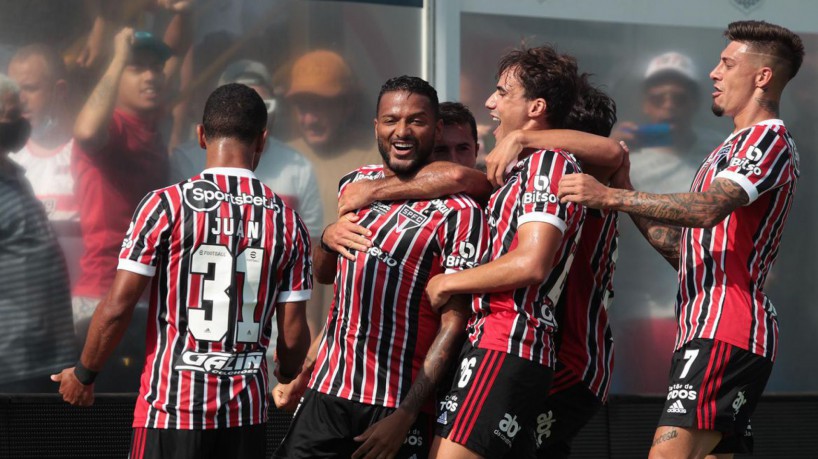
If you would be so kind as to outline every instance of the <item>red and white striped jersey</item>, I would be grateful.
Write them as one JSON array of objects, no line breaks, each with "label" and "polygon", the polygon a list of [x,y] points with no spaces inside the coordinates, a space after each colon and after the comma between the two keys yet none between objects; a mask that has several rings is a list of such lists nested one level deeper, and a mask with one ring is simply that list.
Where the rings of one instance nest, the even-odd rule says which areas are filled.
[{"label": "red and white striped jersey", "polygon": [[553,367],[555,362],[555,351],[552,334],[556,331],[555,309],[572,263],[585,212],[583,207],[573,203],[561,203],[557,197],[559,182],[564,175],[581,171],[571,154],[562,151],[540,150],[533,153],[515,166],[505,184],[493,193],[488,204],[490,240],[488,261],[495,260],[517,248],[517,229],[527,222],[541,222],[553,225],[564,233],[550,272],[544,283],[510,291],[473,296],[473,308],[475,313],[470,322],[469,340],[478,348],[501,351]]},{"label": "red and white striped jersey", "polygon": [[711,229],[693,228],[684,229],[681,238],[679,281],[676,310],[679,326],[675,349],[695,338],[717,339],[773,360],[777,351],[778,329],[775,309],[764,292],[765,280],[775,261],[783,229],[793,200],[796,182],[799,175],[798,153],[792,138],[781,120],[766,120],[729,136],[702,164],[691,186],[691,192],[705,192],[716,178],[732,180],[743,188],[749,197],[749,203],[733,212]]},{"label": "red and white striped jersey", "polygon": [[267,404],[266,398],[267,376],[265,352],[270,343],[271,324],[277,303],[309,300],[312,285],[309,235],[299,216],[247,169],[211,168],[184,182],[149,193],[137,208],[120,253],[118,268],[153,277],[146,342],[146,357],[134,418],[133,427],[181,429],[203,429],[226,428],[266,422]]},{"label": "red and white striped jersey", "polygon": [[[309,386],[319,392],[365,404],[392,407],[398,406],[409,390],[439,329],[439,314],[432,310],[425,290],[428,280],[437,274],[465,269],[476,266],[486,249],[488,233],[483,213],[479,205],[468,196],[458,194],[440,199],[376,202],[357,211],[358,223],[371,231],[372,247],[365,252],[357,252],[355,261],[338,256],[333,305],[330,311]],[[344,192],[346,185],[355,181],[384,177],[383,166],[364,166],[341,179],[340,195]]]},{"label": "red and white striped jersey", "polygon": [[559,328],[556,335],[557,351],[557,361],[569,369],[574,376],[573,381],[567,381],[561,386],[555,378],[551,390],[552,394],[580,382],[590,389],[602,402],[606,401],[611,381],[614,358],[613,338],[607,314],[610,303],[613,298],[613,281],[618,249],[618,212],[607,210],[587,209],[576,253],[556,313]]}]

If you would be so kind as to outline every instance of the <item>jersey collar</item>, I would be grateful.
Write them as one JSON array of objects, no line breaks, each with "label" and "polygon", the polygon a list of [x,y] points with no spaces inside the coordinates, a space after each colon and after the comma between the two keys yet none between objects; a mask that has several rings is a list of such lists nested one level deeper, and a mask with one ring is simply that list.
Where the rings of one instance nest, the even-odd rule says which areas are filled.
[{"label": "jersey collar", "polygon": [[203,170],[201,174],[205,174],[226,175],[242,177],[253,179],[257,178],[253,171],[248,169],[232,167],[214,167]]}]

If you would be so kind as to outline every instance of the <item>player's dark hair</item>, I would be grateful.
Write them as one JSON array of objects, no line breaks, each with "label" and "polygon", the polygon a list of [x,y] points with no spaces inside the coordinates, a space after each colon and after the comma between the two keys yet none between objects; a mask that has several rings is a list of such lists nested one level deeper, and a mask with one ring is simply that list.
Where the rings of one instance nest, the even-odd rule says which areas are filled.
[{"label": "player's dark hair", "polygon": [[440,118],[443,122],[444,126],[463,125],[468,125],[475,142],[477,142],[477,133],[476,120],[468,107],[461,103],[457,102],[442,102],[439,108]]},{"label": "player's dark hair", "polygon": [[585,73],[579,77],[579,93],[575,104],[565,123],[566,128],[585,132],[605,137],[609,136],[613,126],[617,122],[616,105],[614,100],[603,91],[591,84],[589,80],[589,74]]},{"label": "player's dark hair", "polygon": [[435,120],[439,119],[439,102],[436,90],[426,81],[418,77],[403,75],[404,76],[394,77],[386,81],[381,88],[378,96],[376,108],[376,118],[378,113],[382,96],[386,93],[403,91],[424,96],[430,101],[435,118]]},{"label": "player's dark hair", "polygon": [[34,56],[38,56],[42,58],[46,64],[54,81],[67,78],[67,71],[64,61],[58,52],[52,47],[48,45],[40,43],[35,43],[23,47],[18,50],[12,58],[12,62],[17,61],[24,61]]},{"label": "player's dark hair", "polygon": [[220,138],[233,138],[249,144],[256,140],[262,133],[266,127],[267,121],[267,111],[263,101],[256,91],[243,84],[231,83],[219,87],[211,93],[206,102],[202,122],[204,129],[205,136],[208,140]]},{"label": "player's dark hair", "polygon": [[576,59],[571,56],[558,53],[552,46],[541,46],[533,48],[524,48],[511,51],[502,57],[498,66],[498,77],[508,70],[512,71],[514,75],[522,84],[525,98],[530,100],[541,98],[546,101],[546,118],[551,128],[562,127],[577,98],[577,66]]},{"label": "player's dark hair", "polygon": [[747,20],[749,21],[739,21],[730,23],[724,34],[729,40],[747,44],[754,52],[768,54],[784,62],[789,74],[788,80],[796,75],[803,61],[804,53],[804,46],[800,37],[788,29],[777,25],[761,21]]}]

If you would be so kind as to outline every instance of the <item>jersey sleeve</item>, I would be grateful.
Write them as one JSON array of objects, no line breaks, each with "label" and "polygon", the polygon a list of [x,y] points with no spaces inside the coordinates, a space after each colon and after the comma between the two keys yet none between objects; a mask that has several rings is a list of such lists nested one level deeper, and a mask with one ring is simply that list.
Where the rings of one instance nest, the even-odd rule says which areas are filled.
[{"label": "jersey sleeve", "polygon": [[730,180],[742,187],[749,197],[748,205],[755,201],[759,196],[768,191],[779,187],[788,182],[795,180],[797,172],[793,155],[797,155],[793,148],[779,131],[772,126],[764,125],[757,125],[752,128],[744,135],[739,138],[737,147],[733,149],[727,168],[719,172],[716,177]]},{"label": "jersey sleeve", "polygon": [[145,196],[135,212],[121,247],[117,269],[130,271],[142,275],[150,277],[154,276],[161,244],[166,240],[165,236],[171,227],[171,221],[165,203],[160,194],[152,192]]},{"label": "jersey sleeve", "polygon": [[526,182],[522,184],[521,203],[518,218],[518,227],[529,222],[541,222],[550,224],[556,227],[563,233],[576,214],[581,211],[580,206],[575,203],[561,203],[557,196],[559,183],[562,178],[568,174],[579,172],[576,164],[563,155],[555,152],[546,150],[532,155],[529,159],[526,173],[521,176]]},{"label": "jersey sleeve", "polygon": [[438,237],[441,242],[442,251],[441,258],[444,272],[449,273],[460,271],[477,266],[483,258],[488,246],[488,227],[482,210],[475,204],[450,211],[444,221],[438,228]]},{"label": "jersey sleeve", "polygon": [[292,248],[289,259],[282,272],[277,300],[278,303],[303,301],[310,300],[313,286],[312,271],[311,246],[308,230],[297,214],[293,213],[295,224],[295,229],[292,239]]}]

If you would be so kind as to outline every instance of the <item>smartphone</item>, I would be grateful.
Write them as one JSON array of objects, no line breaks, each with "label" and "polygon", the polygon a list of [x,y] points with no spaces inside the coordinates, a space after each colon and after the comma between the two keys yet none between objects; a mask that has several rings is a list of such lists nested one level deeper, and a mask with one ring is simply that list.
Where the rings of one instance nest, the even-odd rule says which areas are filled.
[{"label": "smartphone", "polygon": [[658,123],[654,124],[647,124],[638,126],[633,132],[637,144],[641,147],[666,146],[671,144],[671,126],[667,123]]}]

